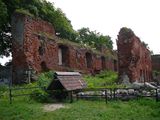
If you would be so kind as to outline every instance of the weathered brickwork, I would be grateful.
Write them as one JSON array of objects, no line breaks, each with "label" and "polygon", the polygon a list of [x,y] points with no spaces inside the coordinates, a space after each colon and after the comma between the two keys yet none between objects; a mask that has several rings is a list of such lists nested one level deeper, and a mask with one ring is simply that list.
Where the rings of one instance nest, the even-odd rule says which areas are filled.
[{"label": "weathered brickwork", "polygon": [[119,77],[123,76],[124,74],[129,76],[130,82],[136,82],[134,81],[140,82],[144,82],[149,81],[147,82],[151,81],[152,75],[152,70],[151,57],[150,52],[140,40],[133,32],[133,31],[127,28],[122,28],[119,33],[117,43],[118,51],[119,69]]},{"label": "weathered brickwork", "polygon": [[13,83],[20,83],[26,81],[25,75],[26,76],[27,75],[27,71],[31,70],[37,73],[39,73],[43,71],[53,70],[62,71],[78,71],[84,73],[91,73],[93,74],[102,70],[106,69],[113,70],[117,70],[117,63],[115,58],[110,56],[108,57],[106,53],[113,53],[106,49],[101,50],[104,52],[97,52],[83,46],[81,46],[75,43],[70,42],[67,40],[63,40],[57,37],[56,37],[54,28],[51,24],[40,19],[28,16],[21,14],[17,13],[13,15],[12,22],[13,46],[13,50],[12,54],[13,60]]}]

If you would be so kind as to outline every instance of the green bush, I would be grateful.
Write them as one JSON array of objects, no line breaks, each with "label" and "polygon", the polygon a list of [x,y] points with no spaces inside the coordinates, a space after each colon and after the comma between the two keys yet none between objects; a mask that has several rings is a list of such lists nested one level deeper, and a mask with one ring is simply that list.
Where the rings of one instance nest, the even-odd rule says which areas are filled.
[{"label": "green bush", "polygon": [[45,90],[45,89],[49,84],[51,81],[51,80],[55,79],[53,77],[54,74],[53,71],[49,71],[49,72],[42,73],[38,76],[38,80],[36,84],[38,85],[36,86],[43,87],[41,89],[37,89],[32,92],[32,96],[31,97],[35,100],[39,102],[51,102],[52,100],[49,93],[46,91]]},{"label": "green bush", "polygon": [[47,87],[49,84],[54,78],[53,79],[54,72],[52,71],[48,71],[50,72],[41,73],[38,77],[37,85],[42,87],[43,86]]},{"label": "green bush", "polygon": [[116,72],[110,71],[102,71],[101,73],[94,76],[88,75],[84,76],[84,79],[87,83],[87,87],[90,88],[102,87],[113,86],[113,88],[116,84],[116,83],[118,76]]},{"label": "green bush", "polygon": [[[33,99],[36,101],[41,102],[51,102],[51,98],[49,93],[45,91],[45,89],[49,84],[53,78],[53,72],[51,71],[49,72],[47,72],[39,74],[38,79],[37,81],[29,84],[14,85],[10,88],[12,88],[12,94],[13,96],[16,95],[31,94],[30,96],[25,96],[27,95],[20,97],[13,97],[13,99],[16,100],[20,100],[18,101],[23,100],[21,101],[25,100],[27,101]],[[8,99],[9,95],[9,91],[8,86],[4,85],[0,85],[0,98],[4,98]],[[28,88],[30,89],[23,89],[17,90],[20,88]],[[34,88],[32,87],[41,87],[39,88]],[[31,89],[29,88],[33,88],[33,89]]]},{"label": "green bush", "polygon": [[37,89],[33,91],[31,96],[34,100],[38,102],[45,103],[52,102],[52,100],[49,94],[49,93],[42,89]]},{"label": "green bush", "polygon": [[5,97],[8,89],[8,86],[6,85],[0,85],[0,98],[4,97],[4,95]]}]

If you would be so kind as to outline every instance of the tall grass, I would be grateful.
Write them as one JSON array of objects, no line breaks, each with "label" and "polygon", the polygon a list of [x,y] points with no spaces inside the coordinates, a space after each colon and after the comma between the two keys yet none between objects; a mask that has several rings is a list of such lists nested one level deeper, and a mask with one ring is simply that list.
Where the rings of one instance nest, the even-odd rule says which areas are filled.
[{"label": "tall grass", "polygon": [[116,84],[118,76],[116,72],[110,71],[102,71],[101,73],[94,76],[88,75],[84,76],[84,79],[87,83],[87,87],[90,88],[104,87],[113,86]]}]

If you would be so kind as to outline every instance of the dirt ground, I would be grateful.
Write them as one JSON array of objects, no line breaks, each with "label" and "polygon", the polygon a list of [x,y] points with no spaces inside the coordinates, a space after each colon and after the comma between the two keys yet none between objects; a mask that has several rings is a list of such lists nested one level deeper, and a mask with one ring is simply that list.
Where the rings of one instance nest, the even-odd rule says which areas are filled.
[{"label": "dirt ground", "polygon": [[44,109],[45,112],[54,111],[61,108],[67,108],[67,106],[61,103],[55,103],[53,104],[48,104],[44,105],[43,109]]}]

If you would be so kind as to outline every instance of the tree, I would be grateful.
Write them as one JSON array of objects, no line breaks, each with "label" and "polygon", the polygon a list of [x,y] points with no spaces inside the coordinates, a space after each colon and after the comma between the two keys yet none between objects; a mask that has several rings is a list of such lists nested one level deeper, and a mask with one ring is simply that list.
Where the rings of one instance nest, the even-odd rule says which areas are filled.
[{"label": "tree", "polygon": [[58,33],[59,37],[68,39],[74,41],[77,35],[72,26],[70,21],[65,15],[62,11],[61,9],[56,9],[53,4],[53,3],[48,2],[45,0],[0,0],[0,18],[1,16],[0,25],[0,56],[9,56],[9,54],[11,51],[11,17],[15,10],[19,9],[20,10],[25,10],[32,14],[36,17],[39,17],[51,23],[55,28],[56,33]]},{"label": "tree", "polygon": [[94,48],[97,48],[101,46],[104,46],[110,49],[114,48],[113,47],[112,45],[113,43],[110,36],[105,36],[101,34],[98,32],[94,31],[90,31],[89,28],[82,28],[78,30],[78,36],[76,40],[77,42],[85,44],[90,46]]},{"label": "tree", "polygon": [[0,15],[0,19],[1,17],[0,24],[0,56],[9,56],[9,54],[11,50],[10,47],[11,49],[11,43],[10,39],[11,37],[8,33],[10,29],[8,22],[8,21],[7,6],[1,1],[3,0],[0,0],[0,12],[1,10]]},{"label": "tree", "polygon": [[110,37],[109,36],[105,36],[95,31],[90,31],[89,28],[83,28],[79,30],[78,29],[78,33],[74,30],[71,24],[71,22],[66,16],[60,8],[56,9],[54,6],[54,4],[45,0],[0,0],[0,19],[1,17],[0,24],[0,57],[5,56],[9,56],[9,55],[11,51],[11,41],[12,37],[11,32],[11,17],[14,12],[14,11],[19,10],[27,11],[27,12],[32,14],[36,17],[40,17],[40,18],[49,22],[54,26],[56,33],[57,36],[76,42],[85,44],[95,48],[95,47],[99,46],[104,45],[107,47],[112,49],[112,42]]}]

